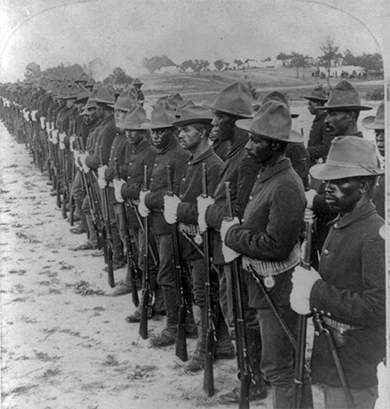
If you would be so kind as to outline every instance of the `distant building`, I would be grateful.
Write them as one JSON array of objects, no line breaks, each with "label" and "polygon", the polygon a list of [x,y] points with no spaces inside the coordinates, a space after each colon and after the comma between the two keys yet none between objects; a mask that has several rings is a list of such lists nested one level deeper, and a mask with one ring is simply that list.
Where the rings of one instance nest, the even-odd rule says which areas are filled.
[{"label": "distant building", "polygon": [[[342,66],[330,67],[330,76],[332,77],[339,78],[344,76],[347,77],[362,76],[365,74],[365,70],[363,67],[350,65],[346,65]],[[319,74],[323,76],[323,75],[327,76],[328,72],[327,68],[323,67],[319,67]]]}]

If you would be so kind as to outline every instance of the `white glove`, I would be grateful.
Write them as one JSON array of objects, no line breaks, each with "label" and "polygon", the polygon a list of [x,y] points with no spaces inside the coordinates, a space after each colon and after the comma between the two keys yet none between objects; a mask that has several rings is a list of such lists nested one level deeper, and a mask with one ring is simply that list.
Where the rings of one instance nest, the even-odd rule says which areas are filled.
[{"label": "white glove", "polygon": [[51,141],[54,145],[57,145],[59,141],[58,135],[59,131],[56,129],[55,128],[52,132],[52,136]]},{"label": "white glove", "polygon": [[70,151],[74,152],[75,150],[73,146],[76,139],[74,135],[72,135],[69,140],[70,146]]},{"label": "white glove", "polygon": [[228,263],[232,262],[235,259],[240,256],[240,254],[236,252],[229,247],[222,243],[222,251],[225,262]]},{"label": "white glove", "polygon": [[307,222],[311,221],[315,219],[315,213],[311,210],[313,209],[307,208],[306,207],[304,217],[304,221]]},{"label": "white glove", "polygon": [[60,141],[59,146],[60,150],[64,150],[66,147],[64,143],[65,142]]},{"label": "white glove", "polygon": [[49,139],[51,139],[50,136],[51,129],[51,125],[50,122],[46,122],[46,131],[48,135]]},{"label": "white glove", "polygon": [[44,130],[45,128],[45,122],[46,118],[42,116],[40,117],[40,121],[41,129]]},{"label": "white glove", "polygon": [[292,275],[292,285],[293,283],[292,291],[290,295],[290,301],[292,309],[299,314],[306,315],[310,313],[310,296],[312,288],[315,282],[321,278],[317,271],[313,269],[308,270],[298,265]]},{"label": "white glove", "polygon": [[124,202],[124,200],[121,193],[122,186],[127,183],[122,179],[117,179],[116,177],[113,181],[113,183],[115,191],[115,197],[116,201],[120,203]]},{"label": "white glove", "polygon": [[88,173],[90,169],[86,164],[86,157],[89,155],[86,153],[82,153],[84,154],[80,154],[79,159],[79,161],[81,165],[84,172],[84,173]]},{"label": "white glove", "polygon": [[310,191],[305,192],[305,196],[306,196],[307,203],[306,207],[310,209],[314,208],[313,207],[313,204],[314,198],[317,194],[317,192],[313,189],[308,190]]},{"label": "white glove", "polygon": [[222,242],[226,241],[225,240],[226,234],[230,227],[237,224],[240,224],[239,219],[236,217],[235,217],[231,220],[223,220],[221,226],[220,233]]},{"label": "white glove", "polygon": [[181,201],[176,195],[171,196],[165,195],[164,198],[164,217],[167,223],[169,224],[173,224],[177,222],[177,210],[178,206]]},{"label": "white glove", "polygon": [[31,113],[32,122],[33,120],[34,122],[37,121],[36,115],[38,112],[37,110],[33,110]]},{"label": "white glove", "polygon": [[140,202],[138,206],[139,214],[140,212],[141,217],[146,217],[149,215],[150,211],[148,207],[146,207],[145,202],[145,197],[150,191],[148,190],[146,191],[141,191],[140,194]]},{"label": "white glove", "polygon": [[207,225],[205,219],[205,217],[206,211],[209,206],[214,204],[214,200],[212,197],[208,196],[206,197],[200,196],[197,198],[198,218],[198,224],[200,232],[200,233],[204,233],[207,229]]},{"label": "white glove", "polygon": [[60,134],[59,132],[59,138],[60,142],[64,142],[66,135],[66,133],[65,132],[61,132]]},{"label": "white glove", "polygon": [[105,179],[105,171],[108,167],[107,165],[103,165],[98,168],[98,177],[102,179]]},{"label": "white glove", "polygon": [[73,152],[74,162],[76,167],[80,170],[82,169],[82,168],[79,161],[80,153],[79,151],[75,150]]},{"label": "white glove", "polygon": [[106,179],[102,178],[99,175],[98,180],[98,184],[100,188],[101,189],[105,189],[106,185],[107,187],[107,183]]}]

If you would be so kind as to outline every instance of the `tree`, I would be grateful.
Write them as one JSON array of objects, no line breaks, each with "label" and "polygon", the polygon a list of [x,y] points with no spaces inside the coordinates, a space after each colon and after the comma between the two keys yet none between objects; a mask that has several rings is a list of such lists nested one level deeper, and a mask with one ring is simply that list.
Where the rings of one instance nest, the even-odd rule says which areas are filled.
[{"label": "tree", "polygon": [[142,62],[143,66],[147,69],[148,69],[150,73],[154,73],[157,70],[159,70],[164,67],[173,66],[177,66],[170,58],[164,55],[162,56],[156,56],[149,58],[144,58]]},{"label": "tree", "polygon": [[33,80],[38,78],[42,75],[41,66],[34,62],[30,62],[26,67],[25,76],[26,80]]},{"label": "tree", "polygon": [[221,59],[219,59],[214,62],[214,65],[217,70],[217,71],[221,71],[224,67],[225,66],[225,62]]},{"label": "tree", "polygon": [[330,74],[330,70],[332,65],[332,61],[334,61],[339,55],[338,53],[339,45],[336,45],[334,41],[331,37],[328,37],[325,43],[321,44],[320,48],[323,53],[324,54],[320,56],[320,58],[326,69],[328,74],[327,77],[328,84],[330,87],[329,80]]},{"label": "tree", "polygon": [[239,69],[242,64],[243,66],[243,61],[239,59],[236,59],[232,62],[237,65],[237,69]]},{"label": "tree", "polygon": [[184,60],[179,67],[179,69],[183,72],[184,72],[189,68],[193,69],[193,71],[195,67],[195,63],[191,60]]},{"label": "tree", "polygon": [[299,78],[299,68],[302,68],[302,78],[304,78],[304,69],[306,65],[306,63],[305,59],[308,58],[303,55],[292,51],[291,66],[296,68],[297,72],[297,78]]},{"label": "tree", "polygon": [[106,85],[110,84],[117,88],[120,88],[125,89],[132,83],[134,79],[130,76],[126,74],[126,73],[122,68],[118,67],[113,70],[113,73],[103,80],[103,84]]}]

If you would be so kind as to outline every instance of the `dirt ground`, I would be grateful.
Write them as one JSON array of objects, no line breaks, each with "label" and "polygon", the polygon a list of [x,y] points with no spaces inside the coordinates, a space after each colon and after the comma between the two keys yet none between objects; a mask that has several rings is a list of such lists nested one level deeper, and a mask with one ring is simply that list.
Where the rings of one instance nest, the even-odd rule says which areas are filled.
[{"label": "dirt ground", "polygon": [[[183,363],[174,355],[174,346],[161,349],[150,348],[148,340],[143,340],[138,334],[138,325],[127,324],[124,318],[135,310],[130,296],[110,297],[113,290],[108,287],[103,258],[96,251],[74,252],[69,248],[85,242],[85,237],[71,235],[69,225],[55,208],[55,198],[50,196],[47,176],[35,168],[23,144],[17,144],[0,122],[1,153],[0,228],[0,263],[2,319],[1,326],[1,400],[3,409],[116,409],[225,408],[218,400],[219,395],[232,389],[236,384],[236,360],[216,361],[214,368],[216,395],[209,399],[202,390],[203,374],[189,375],[183,372]],[[305,135],[309,133],[311,118],[307,111],[305,102],[294,104],[293,110],[301,114],[294,127],[298,131],[303,127]],[[149,335],[159,333],[165,326],[164,320],[149,320]],[[314,386],[315,408],[323,409],[321,389]],[[260,408],[272,408],[271,393],[268,398],[250,406]],[[116,282],[125,279],[126,272],[124,268],[115,272]],[[189,355],[194,350],[196,340],[187,340]],[[310,350],[313,332],[310,326],[309,331],[308,354]],[[387,396],[383,390],[385,375],[381,372],[381,394]],[[387,407],[383,397],[376,408],[381,409]]]}]

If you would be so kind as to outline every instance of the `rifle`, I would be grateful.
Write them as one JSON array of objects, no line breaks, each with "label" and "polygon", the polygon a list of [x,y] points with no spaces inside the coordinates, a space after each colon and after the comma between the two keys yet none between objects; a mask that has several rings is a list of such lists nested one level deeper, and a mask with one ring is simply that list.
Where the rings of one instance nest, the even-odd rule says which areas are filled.
[{"label": "rifle", "polygon": [[[297,345],[295,357],[294,377],[293,396],[293,408],[298,409],[303,407],[304,364],[305,365],[306,344],[307,322],[307,315],[298,314],[297,331]],[[302,253],[301,266],[310,271],[312,257],[312,242],[314,221],[312,218],[308,219],[305,218],[305,237],[302,246],[301,245]],[[304,188],[306,192],[310,189],[310,182],[308,173],[306,172],[304,176]],[[301,161],[307,161],[307,158],[302,158]]]},{"label": "rifle", "polygon": [[[113,244],[112,240],[110,220],[109,211],[109,204],[107,188],[106,186],[102,191],[103,197],[103,207],[105,215],[104,221],[105,229],[105,241],[107,253],[108,275],[108,283],[111,288],[115,287],[115,283],[113,265]],[[101,146],[99,146],[100,166],[103,166],[103,159]]]},{"label": "rifle", "polygon": [[[71,186],[68,182],[67,185],[67,189],[70,200],[69,199],[70,205],[70,207],[69,222],[72,227],[74,224],[74,218],[75,204],[73,195],[71,193]],[[75,128],[76,120],[72,120],[70,128],[70,132],[69,132],[71,136],[77,137]],[[75,165],[73,161],[71,161],[71,176],[70,180],[73,181],[75,176]],[[74,151],[73,150],[73,146],[70,146],[70,152]]]},{"label": "rifle", "polygon": [[[177,298],[179,303],[178,322],[176,346],[175,354],[184,362],[188,360],[185,329],[185,322],[188,308],[186,300],[184,296],[184,290],[182,280],[183,268],[180,253],[178,232],[177,227],[177,223],[171,224],[171,231],[173,246],[173,252],[175,268],[175,277]],[[167,195],[172,196],[174,195],[173,191],[170,166],[168,164],[166,168],[167,176],[167,182],[168,188]]]},{"label": "rifle", "polygon": [[[247,337],[245,327],[245,321],[243,305],[241,280],[239,274],[239,261],[236,259],[231,262],[232,278],[232,287],[234,324],[236,336],[237,356],[237,360],[239,372],[238,376],[240,380],[240,396],[239,409],[249,409],[249,393],[252,379],[250,363],[249,359]],[[227,220],[233,220],[233,213],[230,190],[230,182],[225,182],[225,186],[227,209]]]},{"label": "rifle", "polygon": [[[61,170],[62,188],[63,195],[62,200],[62,216],[65,220],[67,216],[67,208],[66,208],[68,197],[66,186],[67,180],[67,162],[66,157],[65,146],[62,150],[60,147],[61,142],[59,142],[59,149],[61,150],[62,168]],[[60,134],[61,136],[64,132],[63,125],[63,121],[61,117],[60,122]],[[60,135],[59,138],[60,140]]]},{"label": "rifle", "polygon": [[[139,331],[140,336],[144,339],[148,339],[148,325],[147,321],[148,309],[149,300],[151,296],[151,292],[149,272],[149,216],[144,217],[144,233],[145,239],[144,260],[144,264],[142,292],[142,300],[141,315]],[[142,191],[148,191],[148,173],[147,165],[144,165],[144,177]],[[140,224],[142,225],[142,221]]]},{"label": "rifle", "polygon": [[[213,305],[213,301],[211,285],[211,267],[210,244],[210,238],[207,228],[203,235],[204,251],[204,258],[206,266],[205,273],[205,307],[207,311],[206,326],[206,338],[205,361],[203,387],[209,397],[213,396],[215,392],[214,383],[213,364],[214,358],[215,336]],[[202,196],[206,198],[208,194],[207,189],[207,174],[206,163],[202,163]]]},{"label": "rifle", "polygon": [[[138,308],[139,302],[136,280],[136,276],[140,276],[140,270],[137,263],[135,261],[134,254],[133,254],[131,241],[126,212],[125,203],[123,202],[119,204],[122,221],[123,219],[127,251],[127,267],[130,274],[131,280],[132,300],[134,305]],[[116,179],[120,180],[120,173],[117,158],[114,158],[115,166]]]}]

